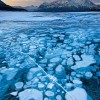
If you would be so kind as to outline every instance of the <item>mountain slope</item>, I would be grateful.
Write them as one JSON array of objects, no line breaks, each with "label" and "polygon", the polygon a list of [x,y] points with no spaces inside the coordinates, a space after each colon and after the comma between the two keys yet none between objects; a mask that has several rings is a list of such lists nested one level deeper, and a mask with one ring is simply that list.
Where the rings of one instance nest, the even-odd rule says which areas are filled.
[{"label": "mountain slope", "polygon": [[49,3],[46,2],[40,5],[39,7],[39,11],[55,11],[53,12],[58,11],[90,11],[90,10],[95,8],[96,10],[96,5],[92,2],[89,0],[56,0],[56,1]]},{"label": "mountain slope", "polygon": [[27,11],[24,9],[18,8],[14,8],[10,6],[5,4],[5,3],[0,0],[0,10],[4,10],[11,11]]},{"label": "mountain slope", "polygon": [[95,4],[89,0],[68,0],[69,4],[70,4],[74,6],[78,7],[82,6],[80,7],[89,7],[90,8],[95,6]]},{"label": "mountain slope", "polygon": [[23,8],[26,9],[28,11],[36,11],[38,8],[38,6],[30,5],[32,6],[27,6]]}]

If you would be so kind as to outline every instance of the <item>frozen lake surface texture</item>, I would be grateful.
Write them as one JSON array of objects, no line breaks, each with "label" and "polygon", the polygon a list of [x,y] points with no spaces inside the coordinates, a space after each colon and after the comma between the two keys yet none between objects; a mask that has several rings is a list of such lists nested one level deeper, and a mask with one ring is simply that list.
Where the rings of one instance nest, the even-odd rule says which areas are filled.
[{"label": "frozen lake surface texture", "polygon": [[77,13],[52,13],[16,12],[0,12],[0,100],[100,100],[100,13],[93,12]]}]

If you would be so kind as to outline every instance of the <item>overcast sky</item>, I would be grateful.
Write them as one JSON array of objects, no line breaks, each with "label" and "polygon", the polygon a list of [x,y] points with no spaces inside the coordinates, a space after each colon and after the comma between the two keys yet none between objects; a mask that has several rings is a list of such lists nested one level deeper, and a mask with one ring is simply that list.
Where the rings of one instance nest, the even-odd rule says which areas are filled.
[{"label": "overcast sky", "polygon": [[[49,2],[54,0],[1,0],[8,4],[12,6],[23,6],[34,5],[38,5],[46,1]],[[95,3],[100,3],[100,0],[90,0],[93,1]]]}]

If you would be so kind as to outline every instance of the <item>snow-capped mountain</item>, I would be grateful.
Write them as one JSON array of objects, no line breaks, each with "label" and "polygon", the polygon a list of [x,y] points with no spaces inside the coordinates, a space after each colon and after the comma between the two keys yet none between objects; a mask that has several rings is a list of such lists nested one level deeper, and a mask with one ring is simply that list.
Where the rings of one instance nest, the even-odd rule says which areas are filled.
[{"label": "snow-capped mountain", "polygon": [[2,1],[0,0],[0,10],[4,10],[13,11],[27,11],[25,9],[19,8],[15,8],[10,6],[6,4]]},{"label": "snow-capped mountain", "polygon": [[89,0],[68,0],[69,4],[77,7],[81,6],[82,7],[89,7],[90,8],[95,6],[95,4]]},{"label": "snow-capped mountain", "polygon": [[57,0],[55,1],[54,1],[50,3],[48,3],[46,2],[40,5],[39,8],[40,11],[86,11],[90,10],[97,7],[96,6],[93,2],[92,2],[89,0]]}]

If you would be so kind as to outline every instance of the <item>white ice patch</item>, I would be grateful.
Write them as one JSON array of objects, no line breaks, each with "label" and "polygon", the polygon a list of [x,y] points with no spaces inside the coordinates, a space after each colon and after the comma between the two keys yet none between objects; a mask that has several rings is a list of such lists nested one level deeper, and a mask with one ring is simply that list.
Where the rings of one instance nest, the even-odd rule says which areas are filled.
[{"label": "white ice patch", "polygon": [[18,90],[22,89],[23,85],[24,85],[23,82],[19,82],[15,83],[16,90]]},{"label": "white ice patch", "polygon": [[32,100],[30,99],[39,100],[43,100],[43,96],[42,92],[35,89],[27,89],[25,90],[21,92],[20,92],[18,96],[19,96],[19,100]]},{"label": "white ice patch", "polygon": [[77,60],[76,65],[72,66],[71,68],[75,70],[75,69],[84,68],[82,67],[87,67],[92,64],[96,63],[96,62],[93,57],[92,55],[82,55],[82,59],[84,59],[82,61],[78,61]]},{"label": "white ice patch", "polygon": [[17,90],[16,92],[9,93],[12,94],[10,95],[17,96],[18,92]]},{"label": "white ice patch", "polygon": [[[88,100],[88,96],[86,92],[83,88],[77,88],[72,91],[68,92],[68,94],[67,93],[65,97],[66,99],[67,100]],[[69,93],[71,96],[68,95]]]},{"label": "white ice patch", "polygon": [[2,33],[1,29],[0,31],[0,35]]}]

